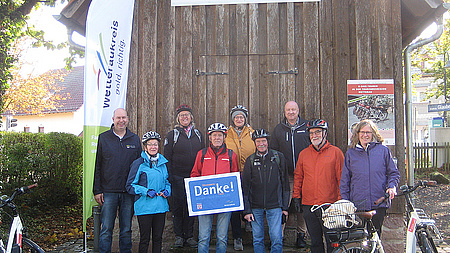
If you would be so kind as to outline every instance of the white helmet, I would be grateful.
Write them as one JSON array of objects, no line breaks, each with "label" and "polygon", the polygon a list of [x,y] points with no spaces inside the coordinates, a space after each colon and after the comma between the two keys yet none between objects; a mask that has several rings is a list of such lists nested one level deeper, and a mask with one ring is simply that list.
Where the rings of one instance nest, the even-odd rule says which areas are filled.
[{"label": "white helmet", "polygon": [[220,123],[213,123],[213,125],[212,123],[208,129],[208,135],[209,135],[214,132],[221,132],[225,134],[226,136],[227,132],[227,128],[224,124]]},{"label": "white helmet", "polygon": [[142,143],[146,143],[149,140],[154,139],[158,140],[159,143],[161,141],[161,137],[158,133],[153,131],[148,131],[150,132],[145,133],[142,138]]}]

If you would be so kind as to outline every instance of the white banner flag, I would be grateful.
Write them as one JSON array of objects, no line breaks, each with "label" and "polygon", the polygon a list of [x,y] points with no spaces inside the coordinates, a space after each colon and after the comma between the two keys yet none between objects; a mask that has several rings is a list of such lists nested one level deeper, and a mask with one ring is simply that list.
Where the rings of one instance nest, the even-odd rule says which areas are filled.
[{"label": "white banner flag", "polygon": [[83,230],[86,231],[86,219],[92,215],[92,208],[96,203],[93,197],[93,179],[98,135],[111,127],[114,109],[125,108],[131,38],[134,4],[134,0],[93,0],[90,5],[87,16],[86,25],[85,77],[84,100],[85,115],[83,137],[84,153],[83,162]]}]

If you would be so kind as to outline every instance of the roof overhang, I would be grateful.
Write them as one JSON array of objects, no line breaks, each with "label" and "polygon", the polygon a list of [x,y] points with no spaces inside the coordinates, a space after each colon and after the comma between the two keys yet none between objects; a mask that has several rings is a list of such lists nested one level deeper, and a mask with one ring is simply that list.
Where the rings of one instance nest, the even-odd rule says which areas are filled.
[{"label": "roof overhang", "polygon": [[446,4],[444,4],[442,0],[401,0],[401,12],[402,34],[402,43],[403,49],[412,42],[418,36],[431,24],[436,21],[436,18],[441,16],[447,11]]},{"label": "roof overhang", "polygon": [[[401,0],[401,15],[402,37],[402,46],[405,47],[410,43],[418,36],[431,24],[436,20],[436,17],[442,16],[447,11],[442,0]],[[71,0],[61,12],[57,19],[66,26],[69,30],[76,31],[81,35],[85,36],[87,10],[92,0]]]}]

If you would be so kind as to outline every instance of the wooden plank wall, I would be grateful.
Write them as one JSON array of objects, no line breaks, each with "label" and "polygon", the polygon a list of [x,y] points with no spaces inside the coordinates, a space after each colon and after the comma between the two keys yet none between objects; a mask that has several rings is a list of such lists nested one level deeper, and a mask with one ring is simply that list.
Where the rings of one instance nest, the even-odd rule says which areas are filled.
[{"label": "wooden plank wall", "polygon": [[[298,101],[301,116],[307,119],[324,118],[330,125],[329,140],[345,152],[347,148],[347,106],[346,83],[347,79],[365,79],[394,78],[397,127],[397,157],[403,157],[403,122],[400,0],[371,0],[367,1],[347,0],[323,0],[319,2],[172,7],[169,0],[137,0],[135,9],[127,106],[131,121],[129,127],[140,135],[149,130],[155,130],[164,136],[175,124],[175,107],[185,102],[193,107],[197,127],[205,134],[208,125],[216,121],[230,125],[229,111],[235,104],[242,104],[250,110],[250,124],[255,128],[263,127],[271,131],[282,118],[284,104],[290,100]],[[288,71],[298,68],[298,74],[266,74],[271,71]],[[200,72],[223,72],[227,75],[196,75],[196,69]],[[404,166],[404,160],[399,158],[399,166]]]}]

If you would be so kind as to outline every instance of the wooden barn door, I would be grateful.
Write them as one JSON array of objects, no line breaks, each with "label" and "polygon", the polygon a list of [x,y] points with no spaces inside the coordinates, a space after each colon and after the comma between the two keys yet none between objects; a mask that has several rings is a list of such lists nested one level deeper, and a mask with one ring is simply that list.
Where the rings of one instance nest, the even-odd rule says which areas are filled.
[{"label": "wooden barn door", "polygon": [[227,56],[199,56],[199,65],[196,69],[197,93],[194,97],[195,107],[199,109],[196,121],[199,128],[204,131],[211,123],[219,122],[230,125],[230,109],[237,104],[241,104],[247,107],[250,113],[250,124],[255,128],[264,128],[272,132],[275,125],[279,123],[283,115],[284,104],[288,101],[295,99],[296,88],[295,84],[298,68],[294,66],[295,58],[293,54],[283,55],[249,55]]}]

